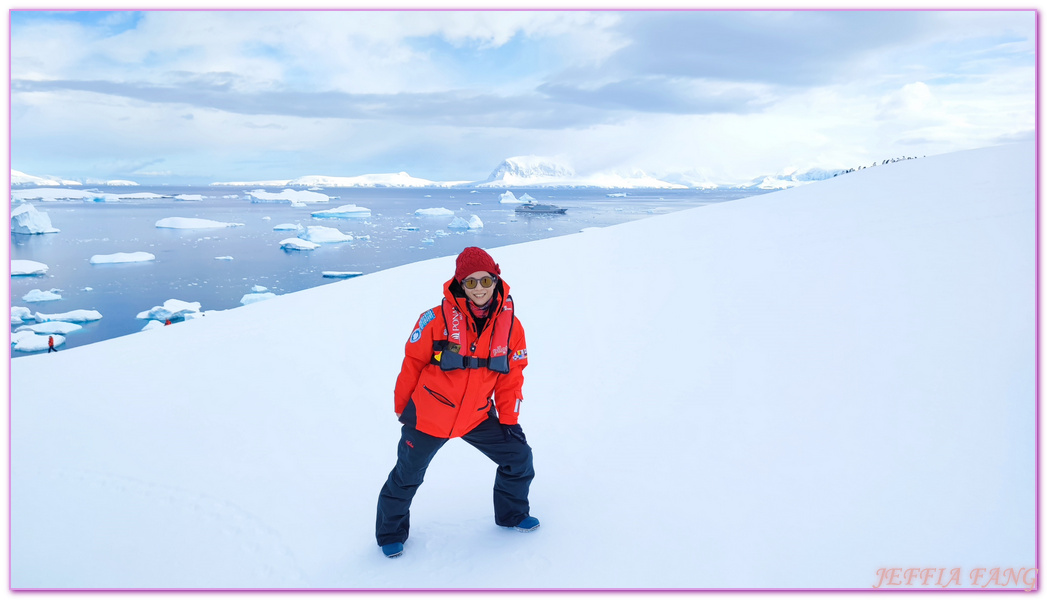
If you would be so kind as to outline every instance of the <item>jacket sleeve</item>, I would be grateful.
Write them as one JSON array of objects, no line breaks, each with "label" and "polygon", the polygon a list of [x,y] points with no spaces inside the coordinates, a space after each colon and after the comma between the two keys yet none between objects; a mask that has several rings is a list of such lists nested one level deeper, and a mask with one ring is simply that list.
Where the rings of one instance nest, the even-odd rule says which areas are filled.
[{"label": "jacket sleeve", "polygon": [[438,327],[443,327],[442,321],[434,310],[430,310],[421,315],[415,325],[410,337],[405,346],[405,356],[394,388],[394,412],[399,413],[403,412],[418,382],[421,373],[425,366],[430,363],[433,352],[433,331]]},{"label": "jacket sleeve", "polygon": [[494,397],[500,423],[509,425],[518,424],[520,407],[523,399],[522,388],[524,380],[523,370],[527,365],[527,354],[524,330],[520,322],[517,318],[514,323],[509,346],[509,373],[499,375],[496,381]]}]

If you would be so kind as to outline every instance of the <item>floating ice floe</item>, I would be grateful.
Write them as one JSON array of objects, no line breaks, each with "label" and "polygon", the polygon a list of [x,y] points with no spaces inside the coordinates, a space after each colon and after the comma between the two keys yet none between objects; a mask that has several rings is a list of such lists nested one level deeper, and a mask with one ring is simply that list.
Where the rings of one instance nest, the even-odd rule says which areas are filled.
[{"label": "floating ice floe", "polygon": [[350,278],[359,276],[364,274],[361,272],[354,272],[332,271],[323,271],[321,275],[325,278]]},{"label": "floating ice floe", "polygon": [[23,331],[11,334],[12,349],[17,351],[24,352],[35,352],[47,350],[49,346],[49,338],[53,338],[54,346],[57,347],[63,345],[65,341],[65,337],[61,335],[39,335],[30,331]]},{"label": "floating ice floe", "polygon": [[133,252],[129,253],[117,253],[105,255],[94,255],[89,260],[90,264],[116,264],[123,263],[146,262],[155,260],[155,255],[147,252]]},{"label": "floating ice floe", "polygon": [[42,275],[47,272],[49,268],[46,264],[34,261],[17,259],[11,261],[11,276],[18,276]]},{"label": "floating ice floe", "polygon": [[620,192],[616,193],[610,193],[606,194],[606,197],[613,198],[627,197],[627,193],[623,192]]},{"label": "floating ice floe", "polygon": [[273,231],[300,231],[304,228],[299,224],[280,224],[273,227]]},{"label": "floating ice floe", "polygon": [[413,213],[417,216],[428,216],[439,217],[454,216],[455,212],[451,210],[441,207],[437,208],[428,208],[418,209]]},{"label": "floating ice floe", "polygon": [[22,297],[23,302],[44,302],[61,300],[62,296],[56,292],[61,290],[53,289],[49,291],[43,291],[39,289],[33,289]]},{"label": "floating ice floe", "polygon": [[82,326],[74,323],[59,321],[49,321],[51,322],[36,323],[19,327],[15,330],[16,332],[29,331],[39,334],[67,334],[82,329]]},{"label": "floating ice floe", "polygon": [[520,203],[524,203],[525,201],[516,198],[512,191],[506,191],[500,195],[500,203],[509,204]]},{"label": "floating ice floe", "polygon": [[312,217],[317,218],[367,218],[371,217],[371,210],[367,208],[358,206],[354,204],[348,204],[332,209],[320,211],[312,213]]},{"label": "floating ice floe", "polygon": [[435,244],[435,239],[431,238],[425,238],[421,240],[422,245],[423,244],[430,245]]},{"label": "floating ice floe", "polygon": [[100,312],[93,310],[76,310],[63,313],[47,314],[37,312],[34,316],[36,322],[40,323],[52,321],[60,321],[76,323],[90,322],[99,320],[103,317]]},{"label": "floating ice floe", "polygon": [[308,226],[305,231],[299,234],[300,239],[319,244],[328,243],[335,243],[353,241],[353,236],[342,232],[337,229],[323,226]]},{"label": "floating ice floe", "polygon": [[155,225],[158,228],[183,229],[211,229],[243,226],[245,224],[239,223],[228,223],[215,221],[206,219],[178,217],[169,217],[157,221]]},{"label": "floating ice floe", "polygon": [[[472,206],[480,205],[483,203],[477,202],[468,202],[465,204]],[[474,192],[476,191],[472,192],[470,193],[476,193]]]},{"label": "floating ice floe", "polygon": [[251,198],[253,203],[289,203],[293,205],[302,205],[310,203],[324,203],[329,202],[331,198],[325,194],[312,191],[285,189],[278,193],[271,193],[260,189],[246,192]]},{"label": "floating ice floe", "polygon": [[11,325],[17,325],[31,321],[35,322],[32,316],[32,311],[25,307],[11,306]]},{"label": "floating ice floe", "polygon": [[399,226],[395,228],[404,231],[418,231],[421,229],[417,226],[408,225],[404,226]]},{"label": "floating ice floe", "polygon": [[46,212],[39,211],[31,204],[26,203],[12,210],[11,217],[11,232],[17,234],[23,234],[27,235],[38,234],[58,233],[60,230],[53,227],[49,217]]},{"label": "floating ice floe", "polygon": [[451,235],[447,232],[443,230],[436,230],[434,233],[437,237],[443,237]]},{"label": "floating ice floe", "polygon": [[230,261],[234,260],[234,257],[230,256],[221,256],[219,257],[215,257],[215,260]]},{"label": "floating ice floe", "polygon": [[200,313],[201,303],[197,302],[187,302],[175,299],[169,299],[161,306],[155,306],[150,310],[139,313],[136,317],[138,319],[149,319],[161,321],[163,322],[170,319],[188,319]]},{"label": "floating ice floe", "polygon": [[290,250],[305,251],[314,250],[320,247],[320,245],[312,242],[297,238],[288,238],[280,242],[281,249]]},{"label": "floating ice floe", "polygon": [[256,286],[252,286],[251,291],[255,293],[263,293],[268,291],[268,288],[264,286],[258,285],[254,285]]},{"label": "floating ice floe", "polygon": [[477,215],[472,215],[468,221],[460,217],[456,217],[447,227],[451,229],[478,229],[483,228],[483,223]]},{"label": "floating ice floe", "polygon": [[175,200],[182,201],[202,201],[204,196],[197,194],[180,194],[175,196]]},{"label": "floating ice floe", "polygon": [[268,292],[262,293],[252,293],[244,295],[240,301],[242,305],[247,305],[277,297],[276,293]]}]

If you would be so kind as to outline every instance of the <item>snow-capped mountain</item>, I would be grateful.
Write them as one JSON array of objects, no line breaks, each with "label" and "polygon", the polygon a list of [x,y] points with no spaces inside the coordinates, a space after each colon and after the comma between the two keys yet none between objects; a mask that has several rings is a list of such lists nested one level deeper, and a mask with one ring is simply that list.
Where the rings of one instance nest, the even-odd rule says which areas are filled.
[{"label": "snow-capped mountain", "polygon": [[11,169],[11,185],[14,186],[80,186],[82,182],[54,177],[42,177],[27,174],[23,172]]},{"label": "snow-capped mountain", "polygon": [[843,169],[825,169],[816,167],[801,172],[794,168],[786,168],[773,175],[763,176],[755,178],[748,183],[735,186],[739,188],[754,189],[785,189],[812,182],[825,180],[847,172]]},{"label": "snow-capped mountain", "polygon": [[579,176],[569,165],[552,158],[535,156],[518,156],[505,159],[491,174],[486,181],[473,183],[470,187],[490,188],[533,187],[580,187],[603,188],[658,188],[663,189],[684,188],[687,186],[666,182],[649,176],[641,172],[625,175],[614,172],[605,172]]}]

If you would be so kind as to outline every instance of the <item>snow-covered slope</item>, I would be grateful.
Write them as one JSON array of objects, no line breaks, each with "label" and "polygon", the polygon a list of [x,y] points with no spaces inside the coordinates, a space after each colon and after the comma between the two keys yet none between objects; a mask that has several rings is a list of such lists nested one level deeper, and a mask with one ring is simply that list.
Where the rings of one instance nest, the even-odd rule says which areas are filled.
[{"label": "snow-covered slope", "polygon": [[530,348],[521,422],[536,455],[531,512],[543,521],[540,530],[525,535],[495,527],[490,503],[495,465],[457,439],[436,457],[416,498],[406,554],[395,562],[382,557],[373,537],[376,496],[394,460],[399,427],[392,413],[392,387],[417,315],[439,301],[439,286],[453,271],[454,257],[434,259],[280,297],[164,328],[12,362],[12,584],[21,587],[325,587],[329,588],[794,587],[870,588],[883,568],[962,568],[966,587],[971,568],[1035,566],[1034,439],[1034,155],[1031,143],[900,162],[807,186],[571,235],[491,250],[511,285]]},{"label": "snow-covered slope", "polygon": [[42,177],[27,174],[23,172],[11,169],[11,184],[14,186],[33,185],[40,186],[65,186],[69,185],[78,186],[83,184],[78,181],[52,177]]}]

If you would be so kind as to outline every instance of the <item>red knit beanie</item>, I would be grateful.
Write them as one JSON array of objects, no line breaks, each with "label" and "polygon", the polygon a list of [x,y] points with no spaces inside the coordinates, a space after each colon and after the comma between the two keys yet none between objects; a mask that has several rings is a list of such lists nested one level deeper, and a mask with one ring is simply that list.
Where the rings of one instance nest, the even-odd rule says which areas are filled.
[{"label": "red knit beanie", "polygon": [[500,275],[500,267],[487,252],[480,248],[476,247],[466,247],[459,255],[456,261],[455,280],[459,282],[474,272],[483,271],[496,275]]}]

